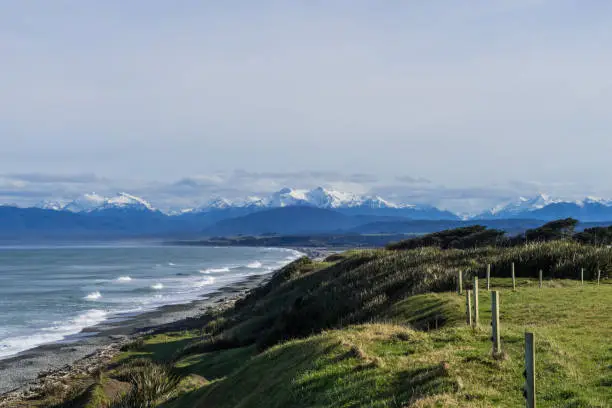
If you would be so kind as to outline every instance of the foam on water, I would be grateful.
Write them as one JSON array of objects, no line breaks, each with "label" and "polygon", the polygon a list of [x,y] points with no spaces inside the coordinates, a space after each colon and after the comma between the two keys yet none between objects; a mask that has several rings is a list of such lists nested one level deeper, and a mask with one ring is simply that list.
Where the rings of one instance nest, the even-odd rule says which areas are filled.
[{"label": "foam on water", "polygon": [[262,267],[262,263],[258,261],[254,261],[246,265],[248,269],[258,269]]},{"label": "foam on water", "polygon": [[0,358],[7,357],[35,347],[44,344],[60,341],[71,335],[79,333],[83,329],[98,324],[106,320],[108,313],[102,310],[92,309],[64,323],[60,322],[55,322],[53,326],[41,328],[35,334],[31,334],[4,339],[0,339]]},{"label": "foam on water", "polygon": [[228,267],[224,267],[222,268],[211,268],[203,270],[200,270],[199,272],[204,274],[217,273],[225,273],[230,272],[230,268]]},{"label": "foam on water", "polygon": [[[282,250],[250,249],[238,248],[215,250],[208,248],[164,248],[161,254],[157,248],[141,247],[126,252],[124,247],[115,250],[95,251],[71,249],[68,257],[52,249],[40,254],[33,251],[29,265],[21,265],[18,257],[11,258],[8,251],[0,252],[0,299],[9,309],[0,309],[0,359],[43,344],[57,342],[108,319],[120,318],[127,310],[133,315],[156,309],[161,306],[186,303],[196,300],[220,287],[241,281],[247,276],[267,273],[297,258],[302,254]],[[15,275],[3,274],[3,270],[17,271],[21,269],[24,273],[17,284],[22,293],[27,289],[31,294],[28,298],[12,296],[14,286],[2,284],[10,278],[15,283]],[[40,278],[35,280],[30,270],[36,266]],[[79,265],[78,271],[87,270],[86,274],[75,271],[70,265]],[[64,275],[72,279],[55,279]],[[168,262],[167,259],[174,259],[176,263]]]},{"label": "foam on water", "polygon": [[85,295],[84,299],[91,301],[97,300],[101,298],[102,296],[102,294],[98,291],[97,291],[89,293],[86,297]]},{"label": "foam on water", "polygon": [[214,277],[206,277],[206,278],[197,282],[196,281],[195,287],[201,287],[214,284],[216,280]]}]

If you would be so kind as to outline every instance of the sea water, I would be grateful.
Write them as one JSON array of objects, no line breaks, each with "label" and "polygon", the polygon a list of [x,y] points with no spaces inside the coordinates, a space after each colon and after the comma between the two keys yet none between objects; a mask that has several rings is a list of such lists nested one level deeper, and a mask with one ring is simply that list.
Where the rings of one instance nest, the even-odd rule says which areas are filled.
[{"label": "sea water", "polygon": [[40,345],[60,341],[79,332],[85,328],[118,316],[132,315],[152,310],[164,305],[185,303],[202,297],[228,284],[243,280],[252,275],[266,274],[298,258],[301,253],[291,250],[274,248],[200,247],[146,245],[97,245],[91,246],[19,247],[0,247],[0,359]]}]

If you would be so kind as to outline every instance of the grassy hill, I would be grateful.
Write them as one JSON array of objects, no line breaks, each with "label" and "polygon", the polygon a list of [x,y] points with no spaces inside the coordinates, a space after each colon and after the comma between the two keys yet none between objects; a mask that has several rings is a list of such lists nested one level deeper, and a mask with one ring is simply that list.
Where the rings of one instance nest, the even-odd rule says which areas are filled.
[{"label": "grassy hill", "polygon": [[[98,407],[131,389],[139,390],[132,397],[148,395],[163,407],[522,407],[524,330],[534,331],[536,340],[538,406],[543,407],[610,407],[612,402],[612,285],[609,279],[612,268],[612,250],[568,242],[555,242],[510,248],[459,250],[428,248],[405,251],[378,250],[349,251],[316,263],[304,257],[279,271],[266,285],[257,289],[231,309],[187,322],[181,332],[159,333],[146,338],[91,381],[85,393],[73,388],[62,407],[79,406]],[[490,297],[481,279],[480,326],[475,329],[465,325],[465,298],[455,293],[457,272],[462,270],[468,283],[473,275],[483,277],[488,263],[493,264],[492,288],[501,291],[502,356],[492,356],[490,321]],[[518,291],[511,291],[509,262],[516,262]],[[544,288],[538,288],[537,270],[544,270]],[[585,287],[576,279],[582,267],[586,268]],[[596,270],[601,269],[603,281],[599,286],[593,281]],[[109,407],[137,406],[125,399]]]}]

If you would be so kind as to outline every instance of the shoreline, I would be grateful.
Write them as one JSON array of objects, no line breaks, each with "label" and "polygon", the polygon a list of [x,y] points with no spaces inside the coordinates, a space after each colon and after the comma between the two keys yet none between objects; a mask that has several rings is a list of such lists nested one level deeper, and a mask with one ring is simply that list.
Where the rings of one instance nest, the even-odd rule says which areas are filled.
[{"label": "shoreline", "polygon": [[201,298],[184,304],[162,306],[154,310],[135,315],[117,317],[84,329],[79,333],[61,341],[38,346],[0,360],[0,408],[10,402],[38,395],[44,388],[46,382],[69,378],[84,374],[91,374],[99,366],[109,362],[112,358],[121,352],[121,347],[144,335],[152,332],[186,328],[193,318],[230,307],[239,299],[245,296],[250,290],[267,282],[278,270],[274,270],[267,274],[251,276],[241,281],[227,285],[211,293],[201,295]]}]

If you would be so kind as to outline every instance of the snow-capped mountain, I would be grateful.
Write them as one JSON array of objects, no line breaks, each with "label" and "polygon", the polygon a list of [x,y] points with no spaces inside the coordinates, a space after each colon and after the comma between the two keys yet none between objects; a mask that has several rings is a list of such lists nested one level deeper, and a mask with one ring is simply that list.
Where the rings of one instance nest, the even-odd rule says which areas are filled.
[{"label": "snow-capped mountain", "polygon": [[605,199],[597,197],[589,196],[584,199],[584,200],[576,202],[578,203],[576,204],[583,206],[591,204],[597,204],[605,206],[610,207],[612,206],[612,200]]},{"label": "snow-capped mountain", "polygon": [[272,194],[268,199],[264,201],[266,207],[275,208],[293,206],[311,206],[319,208],[340,208],[354,206],[360,201],[359,197],[352,194],[329,190],[319,187],[312,190],[305,190],[285,188]]},{"label": "snow-capped mountain", "polygon": [[103,207],[107,199],[107,198],[98,194],[94,193],[87,193],[82,195],[70,202],[62,208],[62,210],[74,212],[89,212]]},{"label": "snow-capped mountain", "polygon": [[574,201],[553,198],[545,194],[540,194],[532,198],[520,197],[517,201],[507,204],[498,206],[492,209],[480,214],[472,218],[479,219],[517,219],[521,218],[526,219],[551,220],[570,217],[583,221],[603,221],[612,220],[612,201],[594,197],[588,197],[582,200]]},{"label": "snow-capped mountain", "polygon": [[87,193],[77,198],[60,208],[61,210],[75,212],[79,213],[84,212],[86,213],[111,209],[124,209],[144,211],[154,211],[153,207],[150,203],[139,197],[134,196],[127,193],[119,193],[115,196],[111,197],[107,197],[94,193]]},{"label": "snow-capped mountain", "polygon": [[232,201],[221,198],[216,198],[200,208],[200,211],[223,209],[233,207],[245,207],[278,208],[293,206],[310,206],[319,208],[332,209],[355,208],[361,207],[370,208],[407,208],[413,206],[401,206],[385,200],[377,196],[359,196],[354,194],[325,189],[321,187],[311,190],[284,188],[279,191],[273,193],[266,198],[254,197],[249,197],[243,200]]},{"label": "snow-capped mountain", "polygon": [[525,197],[519,197],[518,200],[512,202],[499,205],[478,215],[476,218],[481,218],[485,219],[492,218],[514,218],[518,215],[540,209],[555,203],[562,202],[562,200],[554,199],[546,194],[538,194],[537,196],[529,198]]},{"label": "snow-capped mountain", "polygon": [[203,209],[225,209],[234,206],[234,204],[229,200],[224,198],[218,197],[217,198],[211,199],[208,203],[201,207]]},{"label": "snow-capped mountain", "polygon": [[143,199],[123,192],[115,196],[107,199],[106,200],[103,207],[100,209],[111,209],[118,208],[134,210],[149,211],[155,211],[154,207],[150,203]]},{"label": "snow-capped mountain", "polygon": [[271,196],[264,200],[265,206],[268,207],[274,208],[292,206],[299,206],[310,205],[310,204],[306,196],[308,192],[307,190],[299,190],[287,188],[284,188],[279,191],[272,194]]},{"label": "snow-capped mountain", "polygon": [[374,195],[366,195],[362,196],[318,187],[311,190],[285,188],[273,193],[266,198],[252,197],[242,200],[231,201],[221,198],[217,198],[203,206],[192,211],[198,213],[225,211],[232,209],[248,209],[252,211],[267,209],[302,206],[336,210],[348,215],[372,215],[395,216],[417,219],[445,219],[454,220],[458,218],[455,214],[429,206],[419,206],[407,204],[397,204]]},{"label": "snow-capped mountain", "polygon": [[48,210],[60,211],[63,210],[66,205],[66,204],[60,201],[50,200],[44,200],[35,205],[34,207],[37,208]]}]

